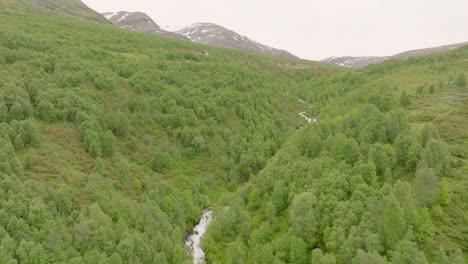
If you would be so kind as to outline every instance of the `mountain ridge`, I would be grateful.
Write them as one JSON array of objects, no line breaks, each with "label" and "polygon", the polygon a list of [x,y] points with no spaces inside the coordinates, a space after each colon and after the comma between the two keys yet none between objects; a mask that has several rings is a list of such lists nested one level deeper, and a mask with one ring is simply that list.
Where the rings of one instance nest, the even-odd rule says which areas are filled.
[{"label": "mountain ridge", "polygon": [[260,43],[225,27],[213,23],[203,22],[198,22],[175,32],[182,35],[197,43],[228,48],[232,48],[240,50],[261,53],[268,54],[277,56],[288,57],[297,59],[298,57],[284,50],[274,48]]},{"label": "mountain ridge", "polygon": [[120,11],[118,12],[108,12],[101,14],[108,20],[115,25],[123,29],[134,31],[138,32],[149,33],[162,36],[185,40],[189,40],[189,39],[179,34],[163,30],[153,19],[146,14],[141,12],[134,12]]},{"label": "mountain ridge", "polygon": [[19,7],[32,9],[41,11],[52,14],[66,16],[94,22],[102,24],[109,24],[111,23],[100,14],[89,7],[80,0],[56,0],[52,1],[44,0],[0,0],[0,7]]},{"label": "mountain ridge", "polygon": [[182,27],[172,31],[165,30],[167,26],[163,29],[148,15],[142,12],[134,12],[120,11],[118,12],[110,12],[102,13],[109,21],[120,28],[140,32],[150,33],[162,36],[186,40],[201,44],[239,50],[244,51],[253,52],[297,59],[298,57],[287,51],[271,47],[260,43],[224,27],[213,23],[203,22],[194,23],[189,26]]},{"label": "mountain ridge", "polygon": [[418,49],[411,50],[403,52],[390,56],[339,56],[329,57],[318,61],[324,63],[331,64],[348,68],[361,68],[373,64],[380,63],[387,60],[392,59],[407,59],[413,57],[436,54],[444,52],[462,47],[468,45],[468,41],[464,42],[434,47]]}]

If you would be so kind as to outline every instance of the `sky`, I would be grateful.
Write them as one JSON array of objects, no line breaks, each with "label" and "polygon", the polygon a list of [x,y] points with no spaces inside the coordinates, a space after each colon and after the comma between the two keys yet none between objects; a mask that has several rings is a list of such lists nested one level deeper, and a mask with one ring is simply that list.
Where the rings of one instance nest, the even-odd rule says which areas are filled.
[{"label": "sky", "polygon": [[302,58],[316,60],[332,56],[386,56],[413,49],[425,48],[468,41],[468,0],[301,0],[131,0],[81,0],[97,12],[136,11],[147,13],[159,26],[183,26],[198,22],[208,22],[217,24],[235,31],[263,44],[286,50]]}]

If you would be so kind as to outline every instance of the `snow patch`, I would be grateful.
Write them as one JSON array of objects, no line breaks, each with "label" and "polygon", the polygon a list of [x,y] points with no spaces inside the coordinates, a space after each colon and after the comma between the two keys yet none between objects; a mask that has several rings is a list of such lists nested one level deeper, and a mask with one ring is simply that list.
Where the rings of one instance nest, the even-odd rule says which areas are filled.
[{"label": "snow patch", "polygon": [[125,13],[122,17],[121,16],[117,22],[119,22],[123,20],[127,17],[128,17],[129,13]]},{"label": "snow patch", "polygon": [[103,14],[105,18],[109,20],[114,17],[114,16],[118,14],[117,12],[112,12],[104,14]]}]

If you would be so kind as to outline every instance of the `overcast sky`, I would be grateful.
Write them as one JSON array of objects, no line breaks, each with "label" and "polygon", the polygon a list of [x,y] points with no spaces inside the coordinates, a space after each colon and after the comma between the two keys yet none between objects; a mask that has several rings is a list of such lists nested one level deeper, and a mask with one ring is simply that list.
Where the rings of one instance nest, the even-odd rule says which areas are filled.
[{"label": "overcast sky", "polygon": [[82,0],[90,7],[100,12],[115,11],[139,11],[149,14],[160,26],[169,25],[181,26],[199,22],[211,22],[226,27],[257,41],[276,48],[285,49],[302,58],[309,59],[321,59],[331,56],[379,56],[392,55],[403,51],[468,41],[468,0],[267,0],[108,0]]}]

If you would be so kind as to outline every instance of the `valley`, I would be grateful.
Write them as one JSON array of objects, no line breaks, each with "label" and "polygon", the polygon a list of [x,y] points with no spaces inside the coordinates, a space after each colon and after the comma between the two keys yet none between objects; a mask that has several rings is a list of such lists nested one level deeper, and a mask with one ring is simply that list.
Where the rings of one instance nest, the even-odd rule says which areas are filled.
[{"label": "valley", "polygon": [[462,264],[466,262],[468,146],[468,84],[468,45],[407,58],[395,58],[357,69],[350,69],[279,54],[249,39],[244,40],[265,52],[219,45],[201,39],[211,34],[208,30],[220,30],[241,40],[241,35],[213,24],[198,24],[178,31],[182,37],[175,36],[143,13],[106,13],[113,24],[78,1],[53,1],[37,2],[0,0],[0,27],[0,264],[111,264],[129,263],[188,264],[192,263],[273,264]]}]

